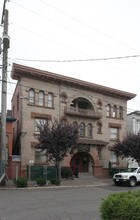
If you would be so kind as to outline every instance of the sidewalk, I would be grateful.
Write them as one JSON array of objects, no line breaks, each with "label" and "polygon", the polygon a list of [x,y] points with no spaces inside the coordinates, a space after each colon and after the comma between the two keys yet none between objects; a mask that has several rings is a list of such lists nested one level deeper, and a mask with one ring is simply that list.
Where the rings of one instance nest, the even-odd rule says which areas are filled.
[{"label": "sidewalk", "polygon": [[[62,179],[61,184],[60,186],[57,186],[49,184],[48,186],[42,187],[45,188],[57,188],[68,187],[72,187],[89,186],[97,186],[112,185],[113,183],[112,178],[97,178],[89,174],[79,174],[79,178],[69,179]],[[8,180],[6,184],[6,186],[0,186],[0,189],[18,189],[13,182],[13,180]],[[34,181],[28,181],[28,187],[26,188],[40,188],[36,186],[36,182]]]}]

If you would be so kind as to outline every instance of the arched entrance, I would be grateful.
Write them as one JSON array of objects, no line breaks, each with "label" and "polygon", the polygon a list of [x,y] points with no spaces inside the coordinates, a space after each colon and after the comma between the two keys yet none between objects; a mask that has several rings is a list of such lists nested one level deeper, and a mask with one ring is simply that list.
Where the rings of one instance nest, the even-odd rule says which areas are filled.
[{"label": "arched entrance", "polygon": [[89,153],[85,152],[79,152],[72,156],[70,163],[70,166],[74,168],[78,168],[78,172],[87,173],[93,173],[93,161],[94,163],[93,159]]}]

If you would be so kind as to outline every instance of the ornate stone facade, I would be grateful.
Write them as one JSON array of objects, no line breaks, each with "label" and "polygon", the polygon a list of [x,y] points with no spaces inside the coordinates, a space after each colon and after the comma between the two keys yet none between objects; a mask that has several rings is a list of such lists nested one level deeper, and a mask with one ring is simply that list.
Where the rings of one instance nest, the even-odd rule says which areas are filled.
[{"label": "ornate stone facade", "polygon": [[62,161],[62,166],[74,166],[77,160],[79,172],[91,172],[96,176],[102,176],[106,175],[110,160],[115,165],[122,165],[123,161],[118,160],[113,153],[113,143],[117,140],[123,138],[126,132],[127,101],[135,97],[135,94],[130,93],[91,83],[76,79],[44,71],[29,67],[16,64],[13,63],[12,78],[18,81],[12,100],[13,116],[17,119],[14,125],[14,154],[21,154],[21,173],[26,172],[26,167],[29,161],[34,161],[35,164],[43,164],[47,163],[46,158],[37,151],[34,147],[37,133],[36,124],[40,120],[49,120],[54,118],[67,120],[78,125],[80,129],[80,136],[78,145],[78,149],[73,157],[69,156]]}]

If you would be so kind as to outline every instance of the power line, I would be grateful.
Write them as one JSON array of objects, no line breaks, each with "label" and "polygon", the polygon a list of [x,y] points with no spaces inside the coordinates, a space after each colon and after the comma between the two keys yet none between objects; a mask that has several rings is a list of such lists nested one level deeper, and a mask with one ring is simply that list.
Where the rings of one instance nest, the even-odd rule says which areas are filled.
[{"label": "power line", "polygon": [[123,43],[118,40],[117,40],[105,33],[104,33],[96,28],[92,26],[87,23],[84,22],[77,18],[76,18],[69,14],[59,9],[54,6],[53,6],[42,0],[39,1],[46,5],[52,8],[62,14],[63,14],[68,17],[76,21],[89,28],[102,35],[103,35],[108,38],[128,48],[132,50],[134,50],[138,52],[139,51],[135,49],[130,47],[130,46],[127,45]]},{"label": "power line", "polygon": [[[112,102],[107,101],[109,100],[103,99],[101,100],[107,103],[109,102],[111,105],[116,105],[116,103]],[[32,87],[25,85],[20,83],[19,86],[26,88],[31,89]],[[88,97],[93,98],[97,100],[99,97],[94,95],[90,95],[90,97],[88,94]],[[123,107],[123,109],[128,111],[129,110],[131,111],[129,112],[135,111],[136,111],[136,110],[128,108]],[[71,86],[70,89],[68,85],[67,89],[69,89],[75,92],[77,92],[77,90],[75,89],[71,89]],[[34,90],[35,89],[37,90],[40,91],[40,87],[33,87]],[[8,82],[6,83],[17,85],[17,83],[12,82]],[[61,95],[59,93],[55,93],[53,92],[54,95]],[[85,92],[81,91],[80,93],[84,95],[85,95]],[[70,96],[69,96],[69,98],[74,98]],[[103,106],[106,107],[105,103]],[[2,81],[1,79],[0,81]],[[50,90],[49,92],[51,92]],[[13,95],[12,93],[11,95]],[[25,98],[27,98],[26,96]]]},{"label": "power line", "polygon": [[103,61],[114,60],[123,59],[136,58],[140,57],[140,56],[138,53],[137,55],[133,55],[121,56],[112,57],[96,58],[80,59],[76,59],[60,60],[42,60],[38,59],[40,60],[32,59],[16,58],[13,59],[21,61],[39,62],[84,62],[99,61]]},{"label": "power line", "polygon": [[25,10],[30,12],[31,13],[43,18],[44,19],[45,19],[51,22],[56,24],[57,25],[69,31],[74,33],[75,34],[80,36],[86,39],[99,45],[115,52],[120,53],[120,52],[114,49],[99,42],[90,38],[83,34],[78,33],[77,31],[73,30],[67,26],[60,24],[60,23],[49,18],[48,17],[41,14],[39,14],[39,13],[24,6],[19,4],[20,3],[17,3],[13,1],[13,3],[19,7],[23,8]]}]

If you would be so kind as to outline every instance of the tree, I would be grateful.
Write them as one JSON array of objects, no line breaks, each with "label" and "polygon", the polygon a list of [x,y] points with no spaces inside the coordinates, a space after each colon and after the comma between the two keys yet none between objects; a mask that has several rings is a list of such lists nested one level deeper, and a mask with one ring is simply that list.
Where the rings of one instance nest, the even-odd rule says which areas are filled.
[{"label": "tree", "polygon": [[122,157],[120,158],[125,158],[126,156],[126,158],[130,157],[134,160],[135,159],[140,166],[140,134],[129,134],[122,140],[124,141],[118,141],[114,146],[114,148],[116,155]]},{"label": "tree", "polygon": [[60,163],[64,158],[70,154],[73,154],[75,147],[76,149],[76,145],[78,138],[78,128],[72,124],[71,124],[67,122],[54,120],[54,122],[51,121],[51,124],[47,123],[40,123],[38,126],[39,134],[38,138],[39,144],[37,145],[37,149],[38,148],[45,152],[46,155],[49,161],[55,164],[57,172],[57,180],[60,180]]}]

